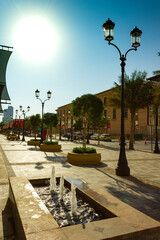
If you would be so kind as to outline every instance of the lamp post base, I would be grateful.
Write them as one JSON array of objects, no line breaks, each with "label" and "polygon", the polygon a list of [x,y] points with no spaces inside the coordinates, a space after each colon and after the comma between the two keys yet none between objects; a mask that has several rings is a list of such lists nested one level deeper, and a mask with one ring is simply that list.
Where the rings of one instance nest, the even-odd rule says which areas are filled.
[{"label": "lamp post base", "polygon": [[116,175],[119,176],[130,176],[130,168],[127,166],[125,165],[121,165],[123,166],[118,166],[116,169]]},{"label": "lamp post base", "polygon": [[23,136],[22,141],[25,141],[25,138]]},{"label": "lamp post base", "polygon": [[160,153],[159,148],[155,148],[154,153]]}]

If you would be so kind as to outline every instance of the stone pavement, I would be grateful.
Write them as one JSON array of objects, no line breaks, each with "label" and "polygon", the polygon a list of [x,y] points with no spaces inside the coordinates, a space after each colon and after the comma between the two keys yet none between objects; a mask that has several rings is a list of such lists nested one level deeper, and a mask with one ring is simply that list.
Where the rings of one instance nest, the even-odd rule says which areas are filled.
[{"label": "stone pavement", "polygon": [[[133,207],[155,219],[160,221],[160,178],[159,174],[160,164],[160,154],[155,154],[150,152],[150,147],[145,145],[141,152],[140,149],[140,143],[137,150],[130,151],[126,149],[126,154],[131,172],[131,176],[127,177],[122,177],[116,176],[114,170],[117,165],[117,160],[119,156],[119,148],[118,143],[105,143],[105,146],[97,146],[95,141],[92,141],[93,146],[101,153],[102,159],[102,164],[98,166],[77,166],[66,163],[67,152],[71,151],[73,147],[82,145],[78,142],[60,141],[62,145],[62,152],[55,153],[41,152],[38,147],[28,146],[26,142],[7,141],[5,136],[0,135],[0,143],[2,150],[2,155],[0,155],[0,188],[1,196],[0,200],[1,202],[0,206],[2,211],[0,229],[0,239],[12,239],[13,233],[11,222],[10,210],[7,206],[8,188],[9,190],[7,172],[9,176],[16,176],[18,177],[25,176],[29,179],[50,177],[52,166],[55,166],[56,175],[58,176],[62,174],[66,177],[70,176],[82,180],[106,191]],[[7,226],[8,234],[3,226]],[[5,167],[6,165],[7,173]]]}]

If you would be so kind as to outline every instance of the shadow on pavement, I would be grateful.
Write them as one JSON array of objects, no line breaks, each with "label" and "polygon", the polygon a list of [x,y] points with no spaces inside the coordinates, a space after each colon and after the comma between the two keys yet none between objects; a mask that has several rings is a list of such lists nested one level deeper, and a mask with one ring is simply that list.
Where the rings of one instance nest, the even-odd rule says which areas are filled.
[{"label": "shadow on pavement", "polygon": [[106,190],[111,194],[127,204],[133,207],[151,217],[158,221],[160,221],[160,206],[159,202],[160,196],[160,188],[147,184],[132,176],[122,177],[117,176],[117,177],[109,173],[107,173],[107,170],[101,169],[96,169],[99,171],[103,173],[111,179],[112,180],[107,182]]},{"label": "shadow on pavement", "polygon": [[95,168],[96,170],[97,166],[99,168],[103,168],[108,166],[108,165],[102,162],[100,164],[94,165],[85,165],[87,164],[84,165],[80,164],[82,165],[76,164],[69,164],[75,166],[76,166],[80,168]]},{"label": "shadow on pavement", "polygon": [[35,146],[36,147],[32,147],[28,148],[28,150],[35,151],[40,151],[40,148]]},{"label": "shadow on pavement", "polygon": [[12,214],[11,204],[9,198],[8,200],[3,211],[2,212],[2,217],[3,229],[3,233],[4,239],[8,239],[9,240],[9,239],[16,240],[15,235],[15,231],[14,220]]},{"label": "shadow on pavement", "polygon": [[67,158],[66,160],[66,157],[62,156],[59,156],[55,153],[53,153],[53,156],[46,155],[48,154],[45,152],[44,151],[45,157],[47,160],[47,161],[58,162],[63,163],[61,162],[66,162]]},{"label": "shadow on pavement", "polygon": [[[89,144],[95,147],[102,148],[102,149],[106,149],[115,151],[119,151],[119,146],[118,148],[116,147],[106,146],[102,145],[104,146],[95,144]],[[127,150],[127,149],[126,148],[126,150]]]},{"label": "shadow on pavement", "polygon": [[39,170],[40,170],[44,168],[42,164],[42,163],[39,162],[35,164],[35,168]]}]

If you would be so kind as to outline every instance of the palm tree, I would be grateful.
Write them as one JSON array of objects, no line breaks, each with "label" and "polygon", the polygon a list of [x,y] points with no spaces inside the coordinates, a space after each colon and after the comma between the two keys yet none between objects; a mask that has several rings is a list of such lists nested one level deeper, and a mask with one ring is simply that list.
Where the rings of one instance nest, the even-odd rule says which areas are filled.
[{"label": "palm tree", "polygon": [[[153,97],[154,96],[150,94],[150,89],[152,85],[151,81],[150,83],[145,81],[146,77],[146,72],[134,71],[131,75],[131,77],[125,75],[125,89],[124,87],[125,98],[124,100],[125,108],[128,108],[130,110],[131,116],[130,114],[131,119],[130,134],[129,149],[134,149],[134,139],[135,119],[135,115],[138,110],[139,109],[147,107],[152,101]],[[112,106],[120,108],[120,91],[121,87],[119,84],[115,83],[115,88],[113,88],[113,95],[110,99],[110,102]]]}]

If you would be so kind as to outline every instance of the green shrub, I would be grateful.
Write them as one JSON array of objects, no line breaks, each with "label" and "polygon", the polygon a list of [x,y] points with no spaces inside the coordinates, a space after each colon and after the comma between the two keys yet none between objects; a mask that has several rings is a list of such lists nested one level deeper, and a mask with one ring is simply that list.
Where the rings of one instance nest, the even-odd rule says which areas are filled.
[{"label": "green shrub", "polygon": [[87,148],[80,147],[76,147],[74,148],[73,148],[72,152],[77,153],[96,153],[96,149],[95,148],[91,148],[87,147]]},{"label": "green shrub", "polygon": [[58,145],[58,141],[44,141],[43,143],[47,145]]},{"label": "green shrub", "polygon": [[42,139],[30,139],[30,141],[40,141]]},{"label": "green shrub", "polygon": [[[135,134],[134,137],[135,140],[143,140],[143,134]],[[130,134],[127,134],[127,139],[130,139]]]}]

